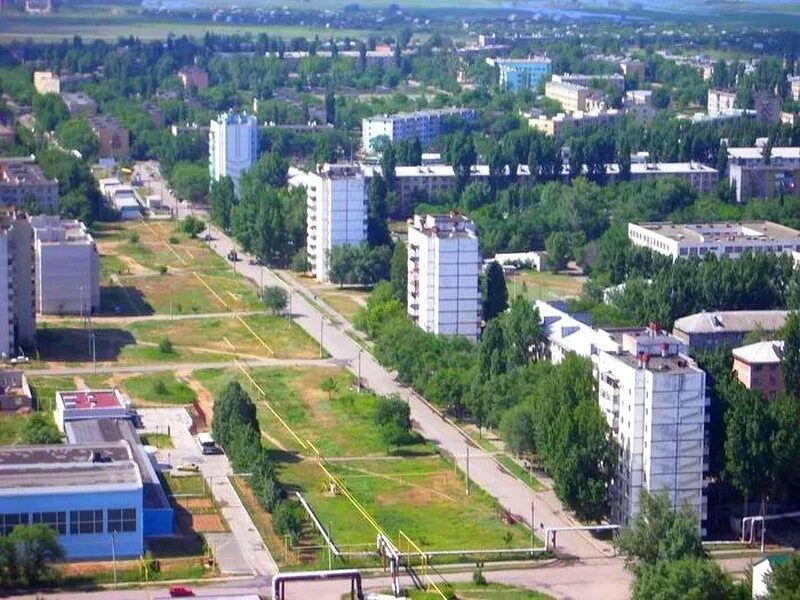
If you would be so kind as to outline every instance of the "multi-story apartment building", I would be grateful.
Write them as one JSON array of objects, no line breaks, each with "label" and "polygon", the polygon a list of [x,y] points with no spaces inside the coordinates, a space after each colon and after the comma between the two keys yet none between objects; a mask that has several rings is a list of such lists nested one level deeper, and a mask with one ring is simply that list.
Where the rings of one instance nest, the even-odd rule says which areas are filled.
[{"label": "multi-story apartment building", "polygon": [[75,220],[63,220],[56,216],[34,216],[30,220],[34,236],[36,309],[39,314],[64,315],[87,315],[100,310],[100,290],[99,257],[95,242],[83,223]]},{"label": "multi-story apartment building", "polygon": [[744,311],[726,311],[704,312],[689,315],[676,319],[673,326],[673,335],[683,341],[693,350],[712,350],[722,347],[730,348],[741,344],[747,335],[754,331],[760,331],[770,334],[776,332],[784,327],[789,311],[781,310],[746,310]]},{"label": "multi-story apartment building", "polygon": [[705,391],[705,373],[686,354],[686,346],[679,340],[659,330],[654,323],[646,331],[613,334],[621,346],[613,352],[598,351],[596,362],[600,406],[606,418],[618,447],[618,465],[609,491],[612,521],[626,526],[639,513],[642,490],[652,493],[667,492],[673,506],[689,506],[696,515],[700,529],[707,513],[704,491],[704,473],[708,454],[705,439],[705,418],[707,403]]},{"label": "multi-story apartment building", "polygon": [[747,388],[761,392],[767,398],[772,398],[784,391],[784,385],[781,364],[783,354],[784,342],[779,340],[770,340],[747,345],[733,349],[733,370],[738,380]]},{"label": "multi-story apartment building", "polygon": [[211,180],[216,181],[225,176],[231,177],[233,181],[235,190],[238,195],[239,183],[242,174],[257,162],[259,145],[258,136],[258,124],[256,119],[253,115],[230,113],[222,113],[216,119],[211,121],[209,132],[209,167]]},{"label": "multi-story apartment building", "polygon": [[736,108],[737,100],[735,91],[716,89],[709,89],[707,97],[707,111],[709,115],[717,115],[727,113]]},{"label": "multi-story apartment building", "polygon": [[95,101],[84,92],[63,92],[61,97],[69,112],[71,117],[87,117],[94,116],[97,112],[97,105]]},{"label": "multi-story apartment building", "polygon": [[[719,174],[717,170],[699,163],[692,162],[686,163],[635,163],[631,164],[630,180],[634,181],[673,178],[684,180],[698,193],[705,194],[712,192],[715,188],[719,180]],[[619,175],[619,164],[607,165],[607,170],[609,182],[615,182]]]},{"label": "multi-story apartment building", "polygon": [[618,74],[603,75],[581,74],[566,73],[559,75],[553,75],[552,80],[554,82],[569,83],[590,88],[599,84],[608,84],[622,92],[625,88],[625,76]]},{"label": "multi-story apartment building", "polygon": [[451,108],[449,109],[427,110],[408,113],[399,113],[391,115],[376,116],[362,120],[362,143],[364,151],[369,154],[377,152],[376,143],[379,139],[385,139],[394,143],[402,140],[418,138],[423,147],[443,133],[445,122],[449,119],[455,119],[465,121],[474,121],[478,115],[474,109],[462,108]]},{"label": "multi-story apartment building", "polygon": [[597,127],[604,127],[612,125],[624,113],[615,109],[588,112],[578,111],[571,114],[561,113],[551,118],[541,115],[523,112],[523,117],[527,118],[529,126],[542,132],[546,135],[560,139],[571,133],[579,134],[590,128]]},{"label": "multi-story apartment building", "polygon": [[486,62],[491,66],[496,66],[499,71],[499,88],[508,91],[518,91],[524,89],[535,89],[539,83],[551,74],[551,60],[543,56],[534,56],[526,59],[487,58]]},{"label": "multi-story apartment building", "polygon": [[209,87],[209,79],[208,74],[205,70],[193,65],[187,65],[178,70],[177,75],[178,78],[185,89],[189,89],[193,87],[197,89],[203,89]]},{"label": "multi-story apartment building", "polygon": [[796,191],[800,174],[800,147],[773,147],[769,153],[765,155],[765,147],[733,147],[727,149],[729,177],[729,183],[734,191],[736,200],[740,202],[751,199],[764,199],[792,193]]},{"label": "multi-story apartment building", "polygon": [[481,317],[480,312],[479,272],[481,259],[476,228],[472,221],[461,215],[451,214],[447,215],[417,215],[409,222],[408,237],[408,313],[416,324],[424,330],[439,335],[458,335],[475,341],[479,333]]},{"label": "multi-story apartment building", "polygon": [[34,87],[37,93],[44,95],[49,93],[60,94],[61,88],[61,82],[60,78],[57,74],[50,71],[35,71],[33,77]]},{"label": "multi-story apartment building", "polygon": [[629,90],[625,95],[623,102],[623,107],[625,114],[632,115],[637,122],[642,123],[651,123],[655,116],[656,110],[652,103],[652,90]]},{"label": "multi-story apartment building", "polygon": [[587,101],[593,90],[585,86],[573,83],[556,80],[554,75],[554,79],[545,84],[545,96],[560,103],[564,111],[571,113],[586,110]]},{"label": "multi-story apartment building", "polygon": [[790,93],[792,100],[796,101],[800,101],[800,76],[788,76],[788,80],[790,88]]},{"label": "multi-story apartment building", "polygon": [[304,185],[307,193],[307,255],[311,273],[321,282],[329,279],[330,252],[334,247],[342,245],[357,245],[366,240],[367,230],[368,204],[364,173],[360,166],[351,164],[327,164],[318,166],[315,172],[298,174],[290,178],[290,186]]},{"label": "multi-story apartment building", "polygon": [[755,221],[751,222],[726,222],[683,224],[675,224],[670,222],[628,223],[628,237],[634,245],[646,247],[656,252],[673,258],[702,257],[711,253],[737,260],[744,252],[762,252],[776,254],[800,251],[800,231],[770,221]]},{"label": "multi-story apartment building", "polygon": [[759,123],[767,125],[773,125],[780,122],[781,108],[781,101],[779,97],[769,92],[761,91],[756,93],[754,100],[754,109],[756,113],[756,118]]},{"label": "multi-story apartment building", "polygon": [[632,60],[624,60],[620,62],[620,68],[624,76],[627,77],[635,78],[639,84],[645,80],[645,63],[639,60],[634,59]]},{"label": "multi-story apartment building", "polygon": [[0,218],[0,290],[4,290],[0,295],[0,353],[8,357],[16,356],[21,348],[29,348],[34,345],[36,330],[34,285],[34,260],[32,228],[28,219],[21,215],[4,214]]},{"label": "multi-story apartment building", "polygon": [[46,179],[41,169],[27,158],[16,158],[14,159],[0,159],[0,202],[3,206],[22,208],[27,199],[33,199],[40,211],[47,213],[57,213],[59,204],[59,184],[57,180]]},{"label": "multi-story apartment building", "polygon": [[104,114],[88,118],[88,122],[91,128],[98,140],[98,156],[101,158],[112,158],[118,160],[123,160],[128,158],[130,154],[130,135],[129,130],[122,125],[119,120],[110,115]]}]

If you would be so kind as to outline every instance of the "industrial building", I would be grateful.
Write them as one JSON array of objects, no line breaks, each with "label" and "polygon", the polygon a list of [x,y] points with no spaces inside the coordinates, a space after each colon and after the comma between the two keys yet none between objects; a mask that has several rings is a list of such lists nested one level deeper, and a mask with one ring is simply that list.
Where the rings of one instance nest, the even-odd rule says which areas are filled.
[{"label": "industrial building", "polygon": [[122,125],[119,120],[109,114],[91,116],[87,120],[98,141],[98,156],[102,159],[108,159],[123,160],[129,158],[130,150],[130,135],[129,130]]},{"label": "industrial building", "polygon": [[748,334],[757,330],[770,334],[774,333],[784,327],[789,312],[785,310],[744,310],[740,311],[725,311],[703,312],[685,316],[675,320],[672,333],[676,337],[680,339],[693,350],[712,350],[722,347],[730,348],[741,345]]},{"label": "industrial building", "polygon": [[29,220],[23,215],[6,214],[0,217],[0,290],[4,291],[0,296],[0,354],[10,357],[17,356],[21,348],[29,348],[34,346],[36,331],[34,282],[34,266],[33,233]]},{"label": "industrial building", "polygon": [[135,220],[141,218],[142,214],[138,195],[134,189],[130,186],[122,184],[115,176],[110,178],[104,178],[99,180],[99,187],[101,192],[111,204],[115,210],[119,212],[121,220]]},{"label": "industrial building", "polygon": [[628,223],[628,237],[634,245],[648,248],[653,251],[674,258],[703,257],[709,254],[737,259],[745,252],[779,254],[800,251],[800,231],[769,221],[755,221],[751,222],[728,222],[677,224],[669,222]]},{"label": "industrial building", "polygon": [[408,312],[415,324],[424,330],[439,335],[458,335],[475,341],[480,331],[481,315],[479,283],[478,279],[481,260],[478,237],[474,223],[462,215],[450,214],[446,215],[415,215],[408,228]]},{"label": "industrial building", "polygon": [[535,89],[541,81],[550,76],[552,67],[550,58],[542,56],[534,56],[525,59],[495,58],[490,57],[486,59],[487,64],[497,67],[499,74],[499,86],[502,90],[515,92],[524,89]]},{"label": "industrial building", "polygon": [[773,398],[784,390],[784,384],[781,365],[783,354],[784,342],[780,340],[769,340],[755,343],[732,349],[733,363],[733,370],[737,378],[746,388],[758,391],[768,398]]},{"label": "industrial building", "polygon": [[47,179],[39,166],[27,158],[10,158],[0,159],[0,202],[6,207],[13,207],[22,208],[26,199],[33,199],[41,212],[53,214],[58,213],[59,201],[59,182],[54,179]]},{"label": "industrial building", "polygon": [[459,108],[449,108],[370,117],[362,120],[362,146],[365,152],[369,154],[377,152],[376,142],[383,139],[394,143],[404,140],[418,138],[422,146],[429,144],[432,140],[446,132],[445,125],[448,119],[464,121],[473,121],[478,117],[475,109]]},{"label": "industrial building", "polygon": [[36,309],[39,314],[61,315],[70,314],[83,316],[100,311],[100,289],[99,256],[94,239],[81,222],[43,215],[30,218],[34,233]]},{"label": "industrial building", "polygon": [[295,174],[290,180],[290,185],[304,185],[307,193],[307,255],[311,273],[320,281],[328,280],[330,251],[338,245],[357,245],[366,240],[367,232],[368,203],[365,179],[363,170],[359,165],[349,164],[319,164],[315,172]]},{"label": "industrial building", "polygon": [[257,162],[259,145],[258,136],[258,123],[254,116],[243,113],[222,113],[216,119],[211,121],[209,132],[209,166],[211,181],[219,181],[222,177],[229,176],[233,180],[234,188],[237,194],[241,175],[248,169]]},{"label": "industrial building", "polygon": [[764,147],[733,147],[727,149],[729,176],[729,182],[734,192],[736,201],[741,202],[752,199],[767,199],[795,193],[800,177],[800,147],[773,147],[766,156]]}]

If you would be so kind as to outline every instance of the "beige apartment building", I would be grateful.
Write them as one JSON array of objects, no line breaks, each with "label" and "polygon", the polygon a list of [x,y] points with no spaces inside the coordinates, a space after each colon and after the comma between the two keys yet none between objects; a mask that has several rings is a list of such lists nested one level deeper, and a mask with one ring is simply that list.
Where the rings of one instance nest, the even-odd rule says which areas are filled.
[{"label": "beige apartment building", "polygon": [[717,115],[728,112],[736,108],[736,92],[732,91],[716,89],[709,89],[707,99],[707,111],[709,115]]},{"label": "beige apartment building", "polygon": [[98,139],[98,154],[100,158],[113,158],[118,160],[122,160],[128,158],[130,153],[130,135],[128,129],[123,126],[115,117],[103,114],[92,117],[88,119],[88,123]]},{"label": "beige apartment building", "polygon": [[555,80],[545,83],[545,96],[560,103],[564,111],[569,112],[585,111],[587,102],[592,92],[592,90],[582,85]]},{"label": "beige apartment building", "polygon": [[44,95],[49,93],[60,94],[61,88],[61,83],[58,75],[50,71],[35,71],[33,75],[34,87],[37,93]]}]

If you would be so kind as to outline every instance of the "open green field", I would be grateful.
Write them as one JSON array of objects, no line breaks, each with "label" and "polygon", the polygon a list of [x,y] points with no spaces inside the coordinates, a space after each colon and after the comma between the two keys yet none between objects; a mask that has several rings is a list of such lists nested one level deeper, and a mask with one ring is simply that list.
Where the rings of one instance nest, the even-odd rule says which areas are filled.
[{"label": "open green field", "polygon": [[586,280],[584,276],[560,273],[540,272],[533,270],[522,270],[506,276],[506,283],[510,299],[520,295],[531,300],[551,300],[578,297]]},{"label": "open green field", "polygon": [[140,406],[176,405],[180,406],[191,404],[196,398],[196,394],[185,381],[178,379],[174,373],[148,373],[150,374],[127,377],[120,382],[120,387],[128,394],[135,405]]},{"label": "open green field", "polygon": [[[341,368],[254,368],[250,373],[265,393],[270,406],[289,426],[282,424],[243,376],[231,370],[204,370],[193,373],[197,380],[215,397],[234,378],[239,379],[254,399],[265,445],[273,448],[280,481],[288,490],[301,492],[324,524],[330,528],[335,543],[343,548],[362,550],[373,548],[377,529],[354,508],[341,486],[345,487],[385,533],[399,545],[398,536],[401,530],[425,550],[474,550],[494,548],[528,548],[531,533],[525,525],[507,517],[492,498],[475,487],[467,497],[462,474],[455,472],[451,462],[439,456],[432,444],[424,441],[397,451],[383,441],[374,423],[375,408],[384,400],[367,393],[359,394],[352,390],[352,377]],[[276,556],[283,554],[284,548],[270,530],[271,517],[257,506],[244,480],[239,480],[237,485],[267,544]],[[304,568],[318,567],[322,552],[308,551],[308,546],[320,544],[319,534],[309,529],[301,539],[299,548],[306,546]],[[333,484],[315,456],[314,447],[326,458],[324,465],[337,481]],[[335,390],[330,393],[321,386],[327,380],[335,381]]]},{"label": "open green field", "polygon": [[0,416],[0,445],[11,445],[16,444],[19,440],[20,434],[25,424],[30,417],[30,414],[2,413]]},{"label": "open green field", "polygon": [[[553,597],[538,592],[521,588],[492,583],[484,586],[477,586],[472,583],[456,583],[447,587],[455,592],[459,600],[549,600]],[[407,590],[409,600],[441,600],[441,596],[434,591],[430,592],[422,590]]]}]

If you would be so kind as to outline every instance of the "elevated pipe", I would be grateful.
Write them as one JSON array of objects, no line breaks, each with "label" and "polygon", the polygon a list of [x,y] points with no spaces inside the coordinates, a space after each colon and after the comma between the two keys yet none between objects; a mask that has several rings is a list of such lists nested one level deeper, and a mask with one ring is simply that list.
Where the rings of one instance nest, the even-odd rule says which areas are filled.
[{"label": "elevated pipe", "polygon": [[351,595],[355,595],[358,600],[364,600],[361,575],[359,571],[354,569],[345,569],[342,570],[279,573],[274,576],[272,582],[272,596],[273,600],[285,600],[285,587],[286,583],[295,582],[329,580],[351,580]]}]

